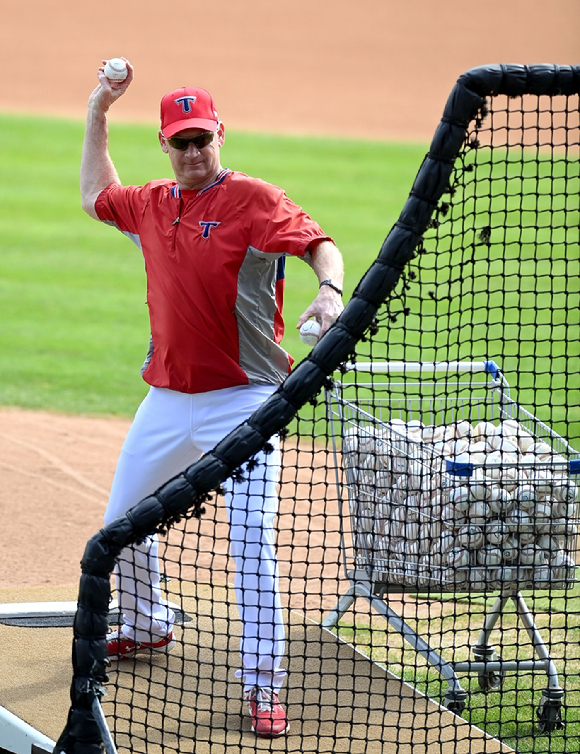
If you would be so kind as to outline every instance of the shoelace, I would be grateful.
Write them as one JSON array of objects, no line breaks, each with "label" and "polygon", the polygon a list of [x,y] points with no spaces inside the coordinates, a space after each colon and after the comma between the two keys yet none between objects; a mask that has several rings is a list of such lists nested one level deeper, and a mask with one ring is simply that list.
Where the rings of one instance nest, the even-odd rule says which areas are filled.
[{"label": "shoelace", "polygon": [[264,688],[257,687],[248,693],[248,702],[255,701],[257,706],[257,711],[261,712],[270,711],[272,710],[275,703],[274,693]]}]

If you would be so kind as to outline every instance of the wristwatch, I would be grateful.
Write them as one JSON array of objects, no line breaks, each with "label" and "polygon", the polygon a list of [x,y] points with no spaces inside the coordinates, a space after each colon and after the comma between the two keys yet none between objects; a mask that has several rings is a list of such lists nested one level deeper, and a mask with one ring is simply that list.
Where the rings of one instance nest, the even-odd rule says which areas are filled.
[{"label": "wristwatch", "polygon": [[343,291],[341,286],[337,281],[330,279],[322,280],[319,285],[319,290],[323,286],[328,286],[338,293],[341,297],[343,295]]}]

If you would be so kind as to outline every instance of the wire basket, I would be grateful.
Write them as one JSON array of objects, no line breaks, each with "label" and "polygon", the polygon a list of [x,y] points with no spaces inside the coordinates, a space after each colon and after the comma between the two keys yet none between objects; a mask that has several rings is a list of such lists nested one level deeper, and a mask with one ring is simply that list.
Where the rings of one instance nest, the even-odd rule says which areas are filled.
[{"label": "wire basket", "polygon": [[[576,581],[578,514],[578,487],[575,480],[580,472],[580,454],[569,446],[566,440],[511,399],[509,385],[494,362],[357,364],[350,369],[373,374],[372,382],[336,382],[327,395],[336,465],[344,471],[337,479],[343,529],[343,547],[346,568],[363,569],[372,583],[407,590],[447,592],[487,592],[492,590],[567,589]],[[391,375],[402,371],[403,381],[375,382],[374,375],[382,372]],[[477,372],[483,372],[483,380],[476,381]]]}]

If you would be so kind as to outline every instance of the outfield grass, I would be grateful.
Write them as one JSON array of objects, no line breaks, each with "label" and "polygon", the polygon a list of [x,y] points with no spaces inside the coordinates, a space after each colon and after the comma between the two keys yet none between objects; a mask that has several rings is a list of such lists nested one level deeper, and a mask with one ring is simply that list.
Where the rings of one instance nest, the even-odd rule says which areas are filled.
[{"label": "outfield grass", "polygon": [[[0,234],[1,242],[0,264],[0,404],[75,413],[131,416],[147,388],[138,371],[147,350],[149,333],[143,264],[139,250],[119,233],[90,219],[80,208],[78,174],[84,125],[77,121],[0,115]],[[384,239],[400,211],[426,151],[426,145],[405,145],[305,137],[280,137],[228,132],[222,155],[224,165],[260,177],[284,187],[290,197],[303,206],[335,240],[343,252],[346,267],[345,300],[377,254]],[[167,157],[159,150],[155,124],[111,124],[111,153],[124,184],[171,176]],[[316,294],[315,276],[305,264],[292,258],[287,265],[286,348],[300,361],[308,352],[295,333],[295,321]]]}]

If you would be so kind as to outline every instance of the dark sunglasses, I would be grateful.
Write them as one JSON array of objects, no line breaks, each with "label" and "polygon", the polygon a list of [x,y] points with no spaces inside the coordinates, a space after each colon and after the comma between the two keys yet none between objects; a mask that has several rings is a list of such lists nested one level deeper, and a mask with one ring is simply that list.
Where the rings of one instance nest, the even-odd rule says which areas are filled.
[{"label": "dark sunglasses", "polygon": [[208,131],[200,134],[198,136],[185,138],[176,136],[166,139],[167,143],[173,148],[182,151],[186,150],[191,143],[199,150],[203,149],[211,143],[215,136],[215,132]]}]

